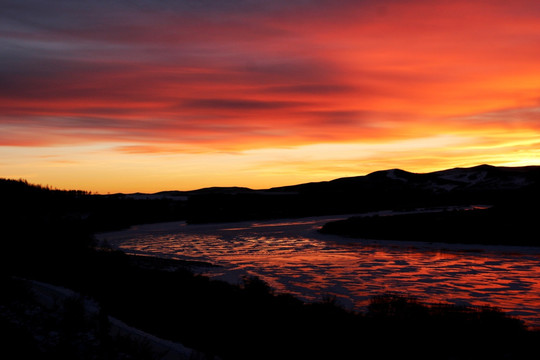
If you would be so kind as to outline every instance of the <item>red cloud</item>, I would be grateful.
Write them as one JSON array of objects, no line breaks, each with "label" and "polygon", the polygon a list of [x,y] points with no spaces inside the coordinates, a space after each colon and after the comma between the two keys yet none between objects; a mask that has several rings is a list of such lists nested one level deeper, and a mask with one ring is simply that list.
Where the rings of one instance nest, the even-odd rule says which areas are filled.
[{"label": "red cloud", "polygon": [[[296,1],[261,4],[261,10],[242,1],[216,2],[211,9],[184,2],[145,3],[140,9],[122,0],[112,7],[108,2],[55,2],[27,4],[14,3],[6,7],[3,29],[2,85],[0,89],[0,144],[21,146],[66,143],[109,141],[138,143],[129,149],[155,151],[164,144],[196,145],[213,149],[231,149],[302,144],[318,142],[360,141],[367,142],[451,132],[463,133],[470,129],[504,128],[509,122],[521,128],[538,130],[535,99],[540,91],[540,46],[540,10],[534,1],[453,2],[431,3],[418,0],[397,2],[316,1],[311,5]],[[497,111],[505,116],[485,117]]]}]

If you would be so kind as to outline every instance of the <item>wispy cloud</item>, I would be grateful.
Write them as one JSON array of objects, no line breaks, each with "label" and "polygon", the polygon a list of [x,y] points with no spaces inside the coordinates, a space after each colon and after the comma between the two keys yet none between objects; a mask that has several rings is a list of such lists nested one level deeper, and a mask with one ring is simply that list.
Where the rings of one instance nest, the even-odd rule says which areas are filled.
[{"label": "wispy cloud", "polygon": [[[305,0],[272,1],[234,0],[175,1],[169,0],[24,1],[4,0],[0,17],[0,146],[68,146],[84,144],[124,143],[114,148],[121,153],[221,152],[304,146],[325,143],[389,144],[401,140],[435,137],[445,133],[478,138],[478,134],[493,134],[503,149],[505,140],[501,133],[512,131],[535,137],[539,136],[538,113],[540,93],[540,5],[533,0],[427,2],[420,0],[351,1]],[[416,153],[421,162],[437,161]]]}]

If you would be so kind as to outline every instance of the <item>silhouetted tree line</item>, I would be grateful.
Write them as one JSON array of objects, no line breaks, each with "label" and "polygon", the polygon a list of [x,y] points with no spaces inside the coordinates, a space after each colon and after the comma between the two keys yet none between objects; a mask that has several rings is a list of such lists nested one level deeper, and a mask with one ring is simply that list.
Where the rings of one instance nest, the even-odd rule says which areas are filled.
[{"label": "silhouetted tree line", "polygon": [[[90,232],[113,230],[127,227],[134,224],[180,220],[186,217],[185,202],[172,200],[168,198],[156,199],[133,199],[121,194],[113,195],[96,195],[82,190],[61,190],[30,184],[25,180],[18,180],[0,179],[0,192],[2,201],[0,209],[0,221],[7,223],[11,221],[16,221],[24,223],[25,227],[32,226],[32,222],[38,222],[61,221],[77,223],[77,226],[84,226]],[[25,219],[29,220],[26,224]]]}]

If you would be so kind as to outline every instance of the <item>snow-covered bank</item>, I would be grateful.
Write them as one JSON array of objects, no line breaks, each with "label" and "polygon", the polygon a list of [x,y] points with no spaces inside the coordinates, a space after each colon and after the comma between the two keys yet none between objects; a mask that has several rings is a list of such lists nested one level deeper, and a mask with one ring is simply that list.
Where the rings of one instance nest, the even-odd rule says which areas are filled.
[{"label": "snow-covered bank", "polygon": [[[60,316],[55,314],[68,300],[74,300],[81,304],[84,310],[85,317],[91,321],[96,323],[96,329],[87,329],[86,334],[80,334],[80,337],[84,337],[87,346],[100,346],[97,340],[98,335],[94,333],[99,331],[97,323],[100,315],[100,306],[94,300],[83,297],[79,294],[69,289],[41,282],[30,280],[16,279],[28,285],[28,287],[35,300],[37,306],[33,306],[33,309],[28,311],[36,312],[40,308],[47,312],[48,316]],[[195,350],[186,347],[182,344],[159,338],[153,335],[130,326],[118,319],[111,316],[107,316],[108,326],[108,335],[113,339],[129,339],[129,341],[151,351],[153,359],[160,360],[187,360],[195,358],[200,359],[205,358]],[[49,333],[54,334],[53,338],[48,336],[36,335],[36,341],[41,342],[37,347],[46,348],[51,345],[44,343],[59,341],[58,337],[59,335],[56,330],[49,330]],[[23,324],[28,327],[33,324]],[[89,345],[92,341],[95,345]]]}]

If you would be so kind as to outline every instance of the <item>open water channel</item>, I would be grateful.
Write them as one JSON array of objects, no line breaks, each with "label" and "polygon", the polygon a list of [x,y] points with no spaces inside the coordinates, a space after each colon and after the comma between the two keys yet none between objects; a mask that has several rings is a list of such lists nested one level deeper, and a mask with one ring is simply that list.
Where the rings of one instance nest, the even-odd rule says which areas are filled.
[{"label": "open water channel", "polygon": [[335,296],[341,305],[349,309],[362,310],[372,296],[390,292],[414,296],[424,301],[472,305],[493,305],[524,320],[527,325],[540,328],[540,248],[508,247],[476,245],[454,245],[438,243],[435,237],[432,243],[362,240],[320,234],[317,230],[328,221],[346,218],[346,216],[331,216],[287,220],[191,225],[180,222],[136,226],[127,230],[101,234],[98,239],[105,240],[112,246],[131,254],[148,255],[177,259],[205,261],[220,266],[201,269],[201,273],[238,284],[244,275],[255,275],[266,281],[279,292],[287,292],[307,301],[316,301],[328,296]]}]

